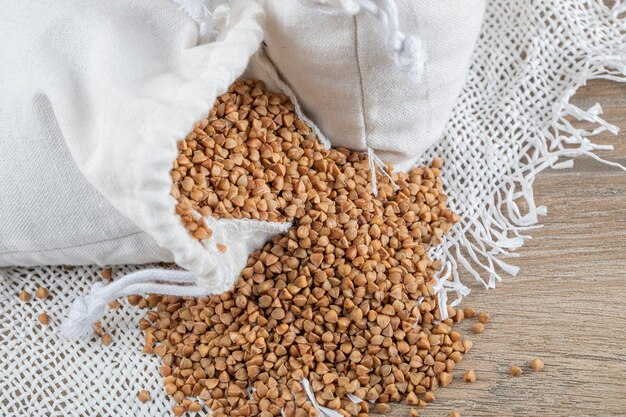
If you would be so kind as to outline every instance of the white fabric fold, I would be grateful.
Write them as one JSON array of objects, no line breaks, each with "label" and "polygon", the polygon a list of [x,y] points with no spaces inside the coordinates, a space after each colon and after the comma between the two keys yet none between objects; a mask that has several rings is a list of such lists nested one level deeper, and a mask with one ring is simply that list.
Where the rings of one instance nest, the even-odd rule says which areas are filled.
[{"label": "white fabric fold", "polygon": [[[263,10],[253,0],[233,0],[229,2],[229,16],[216,38],[206,43],[201,43],[202,22],[195,22],[185,13],[191,11],[168,0],[114,0],[107,2],[57,1],[54,8],[39,9],[37,3],[11,0],[5,5],[0,32],[6,43],[0,52],[0,158],[3,180],[0,189],[0,266],[7,265],[140,263],[154,261],[174,261],[197,276],[211,293],[228,290],[234,278],[223,276],[218,268],[223,254],[190,238],[175,210],[175,200],[169,196],[172,182],[169,174],[177,154],[177,142],[187,136],[196,122],[207,115],[214,102],[245,69],[251,56],[258,48],[262,39]],[[235,248],[241,243],[236,235],[227,235],[221,243]]]}]

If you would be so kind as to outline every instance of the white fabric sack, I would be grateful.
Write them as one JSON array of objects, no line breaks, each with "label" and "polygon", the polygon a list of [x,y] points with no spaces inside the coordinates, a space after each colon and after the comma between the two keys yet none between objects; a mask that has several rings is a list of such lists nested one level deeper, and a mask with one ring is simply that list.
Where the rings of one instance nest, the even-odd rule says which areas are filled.
[{"label": "white fabric sack", "polygon": [[[489,0],[482,30],[473,55],[468,80],[453,110],[442,140],[424,154],[424,162],[436,155],[444,157],[446,164],[442,172],[451,208],[462,217],[436,255],[451,263],[453,280],[445,282],[443,296],[460,297],[469,292],[462,284],[475,278],[492,287],[507,273],[516,269],[502,261],[515,263],[515,252],[531,234],[528,227],[536,227],[546,209],[533,195],[533,182],[537,174],[550,167],[565,168],[573,163],[572,156],[583,155],[599,158],[608,146],[593,143],[595,135],[618,132],[618,128],[604,119],[599,104],[588,109],[576,107],[570,100],[579,88],[595,78],[626,82],[626,2],[616,1],[610,8],[598,1],[564,0],[521,1],[516,0]],[[161,364],[158,356],[141,354],[144,341],[136,323],[146,313],[122,301],[122,307],[107,312],[103,320],[116,342],[107,347],[92,341],[70,341],[56,335],[56,329],[76,295],[88,292],[91,285],[101,279],[98,267],[78,267],[69,271],[60,267],[0,268],[0,381],[9,381],[0,392],[0,416],[100,416],[104,417],[169,415],[173,404],[163,389],[163,377],[157,372]],[[16,296],[23,288],[33,293],[40,286],[50,288],[52,298],[24,304]],[[15,191],[0,180],[2,188],[0,214],[8,203],[4,196]],[[147,389],[155,400],[144,403],[136,401],[136,392]],[[36,317],[44,310],[50,314],[51,326],[39,326]],[[137,271],[137,266],[116,267],[116,278]],[[0,168],[9,163],[3,146]],[[43,182],[52,171],[48,165],[39,179]],[[3,14],[0,18],[0,32],[7,23]],[[585,120],[584,126],[572,123],[572,119]],[[45,221],[37,220],[45,228],[50,219],[44,215]],[[6,81],[4,67],[0,71],[2,82]]]},{"label": "white fabric sack", "polygon": [[[186,137],[196,121],[207,115],[215,100],[242,73],[261,42],[263,12],[258,4],[250,0],[231,0],[227,14],[222,13],[223,27],[211,42],[205,42],[218,16],[200,2],[186,2],[184,10],[171,0],[56,1],[54,7],[41,7],[41,3],[10,0],[4,7],[0,25],[0,78],[0,266],[14,265],[143,263],[157,261],[174,261],[192,273],[207,292],[227,291],[245,264],[249,253],[275,234],[284,231],[290,225],[248,221],[212,221],[215,237],[204,245],[190,238],[175,210],[175,200],[169,195],[172,183],[169,172],[177,155],[177,141]],[[218,252],[214,245],[219,242],[229,247],[225,255]]]},{"label": "white fabric sack", "polygon": [[[466,79],[470,60],[483,18],[485,2],[481,0],[462,1],[452,0],[429,1],[425,0],[304,0],[299,1],[261,0],[267,15],[265,39],[265,51],[284,81],[291,87],[304,111],[333,145],[359,150],[373,150],[384,162],[391,162],[396,170],[407,170],[441,137],[455,102]],[[416,39],[414,55],[418,62],[410,75],[395,66],[393,60],[406,58],[407,51],[401,50],[394,54],[389,49],[404,47],[401,39]],[[367,4],[379,5],[376,16],[367,11]],[[398,19],[398,30],[393,30],[394,5]],[[397,39],[397,45],[389,45]]]}]

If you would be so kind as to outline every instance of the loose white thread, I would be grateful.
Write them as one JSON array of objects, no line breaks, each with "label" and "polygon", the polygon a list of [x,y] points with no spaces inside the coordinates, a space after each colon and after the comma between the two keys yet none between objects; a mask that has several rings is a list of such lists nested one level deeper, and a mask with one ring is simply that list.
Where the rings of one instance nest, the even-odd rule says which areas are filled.
[{"label": "loose white thread", "polygon": [[389,179],[393,189],[398,191],[399,187],[388,172],[387,167],[383,161],[377,156],[371,147],[368,147],[367,150],[368,159],[368,163],[371,174],[372,192],[374,196],[378,196],[377,173],[376,167],[378,167],[381,173]]},{"label": "loose white thread", "polygon": [[319,412],[321,417],[344,417],[340,413],[331,409],[321,406],[318,402],[313,392],[308,379],[304,378],[300,381],[310,401],[315,409]]},{"label": "loose white thread", "polygon": [[416,83],[419,83],[424,72],[424,67],[427,56],[420,37],[412,35],[406,35],[400,31],[397,7],[394,0],[298,0],[304,5],[330,15],[355,15],[361,11],[365,11],[380,20],[385,32],[385,43],[387,48],[392,54],[396,65],[399,69],[408,74],[409,78]]},{"label": "loose white thread", "polygon": [[180,285],[184,284],[196,284],[196,278],[192,273],[185,271],[158,269],[147,269],[132,273],[109,284],[105,284],[101,282],[95,283],[91,288],[89,294],[78,298],[73,302],[67,317],[60,327],[59,332],[62,336],[72,339],[86,338],[93,333],[93,326],[102,316],[108,304],[118,298],[134,294],[156,293],[165,295],[197,297],[208,295],[208,290],[204,287],[196,285]]}]

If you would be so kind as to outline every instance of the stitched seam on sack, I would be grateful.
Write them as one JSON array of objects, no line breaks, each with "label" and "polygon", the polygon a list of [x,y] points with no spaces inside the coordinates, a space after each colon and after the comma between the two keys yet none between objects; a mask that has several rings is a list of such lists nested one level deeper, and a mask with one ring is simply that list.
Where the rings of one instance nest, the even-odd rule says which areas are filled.
[{"label": "stitched seam on sack", "polygon": [[142,231],[112,238],[95,241],[81,244],[77,245],[72,245],[61,247],[49,248],[38,250],[10,251],[12,252],[0,252],[0,255],[9,255],[25,253],[39,253],[57,250],[69,249],[74,248],[78,248],[100,243],[109,242],[127,238],[135,235],[144,234],[145,232]]},{"label": "stitched seam on sack", "polygon": [[364,91],[363,78],[360,61],[359,49],[358,36],[357,19],[357,15],[353,16],[354,28],[354,43],[356,59],[356,63],[358,74],[358,81],[360,90],[361,116],[363,127],[362,139],[365,145],[366,149],[369,148],[368,138],[367,131],[367,123],[365,111],[365,104]]}]

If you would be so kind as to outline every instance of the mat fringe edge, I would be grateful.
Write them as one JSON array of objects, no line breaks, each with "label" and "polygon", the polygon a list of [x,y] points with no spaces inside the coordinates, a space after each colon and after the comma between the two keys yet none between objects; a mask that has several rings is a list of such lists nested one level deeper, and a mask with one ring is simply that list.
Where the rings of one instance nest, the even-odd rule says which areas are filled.
[{"label": "mat fringe edge", "polygon": [[[603,163],[626,171],[626,167],[598,156],[595,151],[613,150],[613,145],[594,144],[589,138],[608,131],[616,136],[620,129],[602,118],[602,106],[598,103],[585,111],[570,102],[575,93],[590,80],[603,79],[619,82],[626,82],[626,47],[621,51],[607,54],[587,49],[588,57],[584,65],[586,69],[554,104],[551,124],[542,128],[538,126],[536,140],[524,143],[517,162],[499,182],[487,205],[475,213],[464,212],[459,208],[468,206],[453,191],[445,187],[445,168],[443,177],[444,187],[448,192],[450,208],[462,216],[461,222],[456,224],[440,246],[431,249],[430,254],[433,259],[441,260],[444,268],[438,273],[436,291],[443,320],[448,317],[446,305],[456,307],[471,290],[461,281],[461,270],[467,272],[486,288],[494,288],[503,278],[501,271],[513,277],[520,270],[502,259],[517,257],[515,250],[521,248],[526,240],[533,237],[525,232],[542,226],[538,217],[547,215],[547,207],[535,203],[533,184],[537,174],[548,168],[564,169],[573,167],[573,158],[584,155]],[[612,8],[606,8],[607,14],[606,19],[613,20],[623,38],[626,34],[626,16],[619,16],[626,12],[626,2],[617,0]],[[573,126],[568,117],[591,123],[591,128],[583,129]],[[449,303],[449,292],[457,296]],[[527,207],[524,215],[521,206]]]}]

